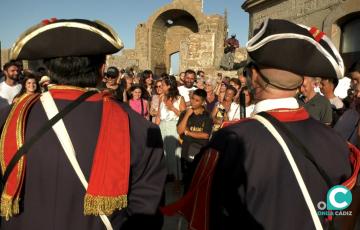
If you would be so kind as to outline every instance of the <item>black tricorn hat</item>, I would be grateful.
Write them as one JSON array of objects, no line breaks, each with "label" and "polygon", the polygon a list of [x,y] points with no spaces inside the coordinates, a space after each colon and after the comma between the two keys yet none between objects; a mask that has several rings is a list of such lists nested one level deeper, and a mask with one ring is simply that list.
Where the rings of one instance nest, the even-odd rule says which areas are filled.
[{"label": "black tricorn hat", "polygon": [[246,47],[249,55],[252,60],[259,65],[285,70],[302,76],[336,78],[342,78],[344,74],[344,63],[339,53],[329,38],[325,34],[314,27],[310,28],[303,25],[299,25],[285,20],[275,19],[267,19],[256,32],[255,36],[247,42]]},{"label": "black tricorn hat", "polygon": [[69,19],[69,20],[53,18],[49,20],[43,20],[42,23],[36,25],[30,28],[20,36],[11,49],[10,58],[14,60],[31,60],[70,56],[86,56],[116,53],[123,48],[123,43],[111,27],[100,21],[92,21],[81,19]]}]

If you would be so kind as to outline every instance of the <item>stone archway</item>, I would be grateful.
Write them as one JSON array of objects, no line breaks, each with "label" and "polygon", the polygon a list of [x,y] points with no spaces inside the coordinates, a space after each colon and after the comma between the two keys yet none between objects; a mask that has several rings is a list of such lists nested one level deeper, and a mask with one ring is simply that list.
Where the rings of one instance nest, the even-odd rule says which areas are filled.
[{"label": "stone archway", "polygon": [[202,0],[172,0],[172,2],[162,7],[149,17],[145,23],[138,24],[135,35],[136,39],[135,49],[124,49],[120,57],[116,59],[119,66],[127,66],[131,63],[135,63],[140,70],[150,69],[156,74],[169,73],[170,67],[170,55],[179,52],[180,72],[189,69],[202,70],[210,72],[214,72],[219,66],[223,52],[227,26],[226,17],[219,15],[205,15],[202,10]]},{"label": "stone archway", "polygon": [[181,56],[180,48],[181,42],[185,40],[190,34],[197,33],[199,32],[199,26],[197,21],[194,16],[187,11],[179,9],[170,9],[164,12],[163,12],[157,16],[152,25],[150,33],[150,68],[154,70],[156,74],[166,73],[169,71],[170,63],[170,55],[179,51]]}]

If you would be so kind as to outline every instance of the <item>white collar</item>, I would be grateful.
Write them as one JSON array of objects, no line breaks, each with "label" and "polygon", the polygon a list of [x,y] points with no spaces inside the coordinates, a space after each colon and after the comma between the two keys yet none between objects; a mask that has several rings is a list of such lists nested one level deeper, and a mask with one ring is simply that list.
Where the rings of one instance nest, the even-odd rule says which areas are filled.
[{"label": "white collar", "polygon": [[253,112],[252,115],[265,111],[266,111],[283,108],[290,109],[298,109],[299,107],[299,105],[297,101],[294,97],[287,97],[289,98],[271,99],[263,100],[257,103],[256,104]]}]

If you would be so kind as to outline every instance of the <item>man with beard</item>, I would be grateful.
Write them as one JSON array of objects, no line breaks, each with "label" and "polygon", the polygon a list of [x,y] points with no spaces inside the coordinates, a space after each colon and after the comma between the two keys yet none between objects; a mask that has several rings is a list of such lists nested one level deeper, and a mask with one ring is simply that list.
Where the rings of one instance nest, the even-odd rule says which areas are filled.
[{"label": "man with beard", "polygon": [[7,63],[3,66],[5,79],[4,81],[0,83],[0,108],[4,107],[11,104],[15,96],[20,92],[21,88],[21,84],[18,83],[19,68],[16,62],[11,61]]},{"label": "man with beard", "polygon": [[[157,213],[162,198],[166,174],[160,129],[144,119],[126,105],[113,99],[109,94],[100,92],[95,88],[103,76],[107,54],[114,54],[123,48],[121,40],[111,27],[102,22],[79,19],[64,20],[51,19],[45,20],[30,29],[20,37],[11,50],[11,57],[15,60],[35,60],[42,59],[49,72],[52,84],[48,87],[48,91],[41,94],[25,95],[13,106],[3,128],[0,144],[1,148],[0,154],[2,175],[8,175],[1,198],[1,230],[36,230],[59,229],[78,230],[123,229],[161,229],[162,219]],[[11,161],[23,146],[28,146],[26,152],[26,156],[19,159],[11,170]],[[62,118],[54,123],[49,123],[58,117]],[[0,121],[1,127],[5,121]]]},{"label": "man with beard", "polygon": [[196,74],[194,70],[189,69],[185,71],[184,84],[184,85],[178,87],[178,89],[180,94],[184,99],[187,107],[191,106],[190,105],[190,100],[191,94],[195,89],[196,91],[196,87],[194,87],[194,83],[196,78]]}]

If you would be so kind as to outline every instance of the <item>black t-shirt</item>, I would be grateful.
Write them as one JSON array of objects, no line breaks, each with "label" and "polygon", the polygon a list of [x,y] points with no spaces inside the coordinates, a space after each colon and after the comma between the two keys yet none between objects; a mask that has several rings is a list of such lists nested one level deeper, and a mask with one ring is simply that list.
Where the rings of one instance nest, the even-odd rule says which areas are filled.
[{"label": "black t-shirt", "polygon": [[[193,113],[189,118],[186,127],[191,131],[208,133],[210,137],[210,135],[212,130],[212,122],[210,114],[208,111],[204,110],[201,114],[197,114]],[[182,144],[182,156],[184,157],[188,153],[190,145],[194,145],[194,144],[199,147],[201,147],[207,144],[208,143],[208,139],[198,139],[182,134],[181,137],[183,141]],[[177,125],[181,122],[184,117],[185,113],[186,115],[186,110],[180,114],[179,119]]]}]

